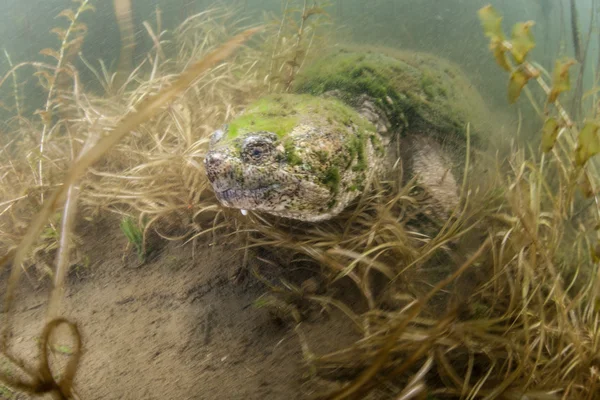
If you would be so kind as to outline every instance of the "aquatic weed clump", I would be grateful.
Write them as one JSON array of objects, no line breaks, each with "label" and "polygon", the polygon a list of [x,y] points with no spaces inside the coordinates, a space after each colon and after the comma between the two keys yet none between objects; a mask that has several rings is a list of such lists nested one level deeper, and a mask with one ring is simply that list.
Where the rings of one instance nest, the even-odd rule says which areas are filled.
[{"label": "aquatic weed clump", "polygon": [[[87,33],[87,27],[81,20],[83,15],[93,12],[94,8],[90,1],[76,1],[73,7],[61,11],[57,16],[57,26],[49,32],[56,38],[56,47],[40,50],[41,60],[14,64],[9,61],[11,68],[0,80],[0,86],[13,94],[12,104],[7,104],[6,109],[11,115],[4,123],[0,141],[2,161],[0,167],[3,172],[0,178],[0,252],[6,252],[18,243],[31,217],[40,206],[72,159],[78,145],[69,130],[69,121],[77,117],[68,111],[74,90],[80,85],[78,72],[73,65]],[[50,234],[57,231],[58,214],[50,223],[50,227],[38,242],[31,257],[40,272],[48,273],[54,251],[58,246],[57,235]],[[28,114],[30,105],[22,97],[23,71],[32,71],[31,77],[44,92],[38,109]]]},{"label": "aquatic weed clump", "polygon": [[[2,175],[0,221],[0,249],[7,251],[17,244],[31,216],[51,191],[81,149],[86,149],[113,129],[127,112],[134,111],[150,97],[171,84],[192,60],[201,58],[231,37],[235,23],[232,10],[216,8],[191,16],[172,32],[163,30],[159,12],[155,23],[145,22],[145,27],[154,45],[142,62],[130,71],[111,73],[101,61],[97,66],[78,53],[86,31],[78,19],[82,12],[89,12],[89,2],[82,2],[81,11],[68,10],[61,13],[68,21],[67,28],[58,27],[54,29],[61,40],[59,50],[44,49],[43,56],[56,59],[57,65],[31,61],[17,65],[1,80],[4,85],[25,67],[33,67],[42,87],[47,89],[48,96],[43,108],[30,117],[20,112],[8,125],[13,131],[2,138],[3,169],[8,172]],[[236,58],[211,70],[194,86],[156,118],[141,125],[87,173],[82,183],[80,200],[86,218],[91,220],[106,210],[122,215],[131,214],[148,221],[143,233],[145,239],[150,229],[159,228],[157,221],[161,221],[162,236],[188,235],[210,226],[218,211],[212,202],[201,161],[212,130],[241,111],[245,104],[265,90],[258,73],[264,69],[260,50],[245,47]],[[46,271],[58,242],[47,235],[37,248],[35,265]],[[76,66],[96,77],[100,93],[83,89]],[[168,39],[171,43],[168,49],[162,48]]]},{"label": "aquatic weed clump", "polygon": [[[74,79],[70,92],[65,88],[58,100],[52,96],[54,85],[65,70],[61,60],[65,49],[72,42],[65,42],[70,32],[74,32],[78,15],[88,8],[88,0],[79,0],[76,11],[68,9],[60,13],[72,22],[68,31],[57,29],[59,36],[64,36],[56,67],[38,63],[25,63],[15,66],[0,82],[4,82],[22,66],[44,67],[54,71],[54,76],[41,74],[47,81],[48,98],[47,109],[37,112],[41,117],[41,145],[55,148],[59,156],[57,165],[63,168],[61,176],[42,179],[43,166],[48,160],[48,153],[39,155],[38,181],[32,184],[29,176],[16,176],[21,188],[49,182],[48,187],[41,187],[39,212],[29,220],[15,220],[25,225],[25,233],[0,257],[0,269],[10,265],[10,274],[6,286],[0,334],[0,357],[11,366],[0,373],[0,382],[17,391],[33,395],[48,394],[57,398],[74,398],[73,380],[78,368],[82,352],[82,340],[77,324],[60,316],[60,304],[64,295],[64,284],[72,259],[72,237],[79,203],[89,191],[90,182],[80,186],[82,179],[93,165],[124,163],[123,153],[113,153],[116,158],[107,157],[108,152],[116,147],[130,132],[144,129],[143,124],[160,115],[164,108],[184,93],[208,72],[212,71],[261,29],[251,28],[229,38],[225,43],[205,51],[202,58],[186,64],[184,70],[177,75],[155,81],[156,68],[151,69],[149,85],[142,85],[127,98],[130,102],[125,114],[113,115],[106,111],[112,103],[100,100],[94,96],[83,93],[79,85],[77,71],[72,68],[66,74]],[[40,337],[36,366],[30,365],[14,352],[13,334],[16,296],[22,274],[27,271],[25,267],[30,258],[31,250],[43,233],[51,217],[60,209],[60,233],[54,235],[57,242],[56,262],[50,273],[53,278],[53,288],[49,295],[45,325]],[[51,335],[59,326],[67,326],[75,345],[63,370],[57,372],[52,370],[48,356]],[[57,135],[64,132],[68,146],[64,148],[48,140],[50,133]],[[9,201],[2,215],[11,208],[17,208],[18,202],[30,196],[26,195]],[[39,123],[24,120],[24,116],[19,116],[17,123],[29,125],[34,132]],[[106,89],[112,90],[113,79],[105,73]],[[163,137],[152,137],[148,142],[160,146]],[[138,245],[144,240],[139,228],[134,238]],[[140,70],[134,70],[126,84],[130,82]],[[161,44],[156,43],[157,55]],[[11,172],[21,172],[13,167]],[[136,147],[130,142],[130,150]],[[53,226],[51,232],[59,232]],[[126,93],[126,89],[116,91]]]}]

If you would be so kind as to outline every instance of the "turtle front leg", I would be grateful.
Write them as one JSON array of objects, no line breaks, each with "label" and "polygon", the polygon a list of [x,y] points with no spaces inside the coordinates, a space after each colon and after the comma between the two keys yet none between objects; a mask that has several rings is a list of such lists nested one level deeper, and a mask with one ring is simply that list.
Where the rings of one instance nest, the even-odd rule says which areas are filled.
[{"label": "turtle front leg", "polygon": [[453,164],[448,149],[446,149],[427,132],[412,132],[401,140],[401,153],[406,175],[409,178],[416,177],[418,185],[425,190],[424,213],[442,222],[446,221],[459,204],[459,187],[452,169]]}]

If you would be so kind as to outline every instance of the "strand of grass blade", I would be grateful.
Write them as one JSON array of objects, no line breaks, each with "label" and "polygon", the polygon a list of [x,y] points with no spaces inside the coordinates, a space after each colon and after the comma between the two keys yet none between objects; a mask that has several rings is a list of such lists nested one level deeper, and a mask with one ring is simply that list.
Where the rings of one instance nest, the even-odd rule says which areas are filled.
[{"label": "strand of grass blade", "polygon": [[79,188],[74,185],[70,185],[67,190],[66,198],[62,220],[60,234],[60,245],[56,260],[56,269],[54,275],[54,287],[50,294],[46,320],[48,322],[54,319],[58,316],[61,301],[64,294],[64,281],[68,270],[71,246],[71,233],[74,227],[77,208],[77,203]]},{"label": "strand of grass blade", "polygon": [[57,68],[56,67],[46,63],[38,62],[23,62],[13,66],[0,80],[0,88],[8,78],[12,78],[13,74],[19,69],[26,66],[31,66],[37,68],[43,68],[51,70],[55,70]]},{"label": "strand of grass blade", "polygon": [[113,0],[113,6],[119,29],[122,46],[121,46],[116,76],[115,80],[116,80],[115,86],[120,88],[130,73],[132,68],[133,59],[133,55],[135,48],[135,34],[132,19],[132,5],[131,0]]},{"label": "strand of grass blade", "polygon": [[[12,74],[13,88],[13,94],[17,116],[19,120],[19,123],[22,123],[21,119],[22,115],[19,98],[19,92],[18,81],[17,76],[15,71],[14,70]],[[6,49],[4,49],[4,53],[10,67],[12,68],[13,64],[10,56]]]},{"label": "strand of grass blade", "polygon": [[[5,257],[1,260],[5,262],[12,260],[12,268],[5,297],[5,305],[4,312],[8,317],[11,313],[16,287],[21,275],[22,270],[21,265],[28,251],[38,236],[50,216],[63,202],[68,188],[78,180],[87,169],[98,161],[128,133],[157,114],[162,108],[192,85],[199,76],[229,56],[252,36],[263,29],[258,27],[249,29],[237,35],[183,72],[180,76],[172,85],[149,97],[134,111],[125,116],[115,128],[111,134],[100,139],[95,146],[91,148],[75,161],[67,173],[62,184],[44,203],[41,210],[31,222],[25,235],[16,250],[13,257]],[[10,331],[11,323],[6,323],[0,338],[0,346],[5,347]]]}]

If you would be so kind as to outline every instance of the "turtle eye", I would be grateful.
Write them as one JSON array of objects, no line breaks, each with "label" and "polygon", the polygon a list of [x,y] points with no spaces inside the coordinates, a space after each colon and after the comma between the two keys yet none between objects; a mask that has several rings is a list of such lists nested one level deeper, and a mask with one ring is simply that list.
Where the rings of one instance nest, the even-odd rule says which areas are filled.
[{"label": "turtle eye", "polygon": [[251,155],[250,153],[251,158],[255,159],[258,158],[262,155],[263,151],[260,147],[256,147],[251,150]]},{"label": "turtle eye", "polygon": [[273,147],[272,143],[262,142],[255,142],[253,143],[249,143],[244,146],[243,152],[244,160],[250,162],[258,162],[264,159],[268,155],[270,154]]},{"label": "turtle eye", "polygon": [[242,154],[244,161],[254,163],[258,163],[266,159],[271,155],[274,148],[273,144],[270,140],[266,140],[261,138],[254,138],[251,140],[247,140],[244,144],[242,150]]}]

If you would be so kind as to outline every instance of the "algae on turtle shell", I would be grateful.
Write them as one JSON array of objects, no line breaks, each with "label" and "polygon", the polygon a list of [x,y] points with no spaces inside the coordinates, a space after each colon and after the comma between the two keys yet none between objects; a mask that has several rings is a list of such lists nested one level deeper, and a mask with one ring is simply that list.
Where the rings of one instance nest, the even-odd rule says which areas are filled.
[{"label": "algae on turtle shell", "polygon": [[386,49],[368,49],[355,48],[343,48],[319,59],[297,76],[294,89],[298,93],[307,93],[318,96],[334,90],[340,93],[340,98],[352,106],[357,106],[356,101],[365,94],[374,99],[377,105],[387,113],[393,128],[404,131],[426,129],[444,137],[444,141],[449,136],[464,143],[467,123],[471,124],[472,140],[482,140],[483,133],[489,130],[488,123],[489,113],[482,98],[459,67],[447,60],[424,53]]}]

